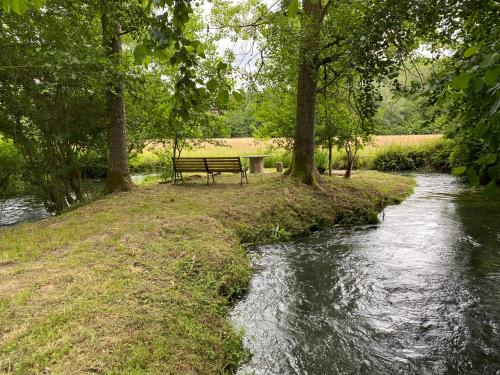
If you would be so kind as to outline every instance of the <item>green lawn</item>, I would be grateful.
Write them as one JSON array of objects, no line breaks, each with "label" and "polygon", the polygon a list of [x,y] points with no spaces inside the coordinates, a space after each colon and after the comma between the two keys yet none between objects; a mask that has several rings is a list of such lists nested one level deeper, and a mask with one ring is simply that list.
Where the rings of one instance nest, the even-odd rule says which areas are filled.
[{"label": "green lawn", "polygon": [[323,179],[322,190],[315,190],[274,174],[260,176],[250,175],[250,184],[240,188],[238,175],[217,176],[217,185],[205,186],[205,178],[178,186],[155,184],[127,193],[110,196],[57,217],[0,230],[0,373],[29,374],[216,374],[232,372],[245,355],[240,339],[227,320],[230,302],[244,290],[251,273],[242,242],[262,242],[285,239],[304,234],[312,227],[330,225],[342,214],[355,208],[375,210],[390,202],[402,199],[412,189],[412,179],[373,172],[358,172],[350,181],[337,177]]}]

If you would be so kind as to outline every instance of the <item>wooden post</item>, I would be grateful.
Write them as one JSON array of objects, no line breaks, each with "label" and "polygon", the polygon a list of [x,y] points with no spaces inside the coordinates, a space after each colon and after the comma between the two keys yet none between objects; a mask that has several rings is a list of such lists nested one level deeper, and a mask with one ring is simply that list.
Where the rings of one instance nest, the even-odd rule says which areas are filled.
[{"label": "wooden post", "polygon": [[277,162],[276,165],[276,169],[277,173],[282,173],[283,171],[283,162]]}]

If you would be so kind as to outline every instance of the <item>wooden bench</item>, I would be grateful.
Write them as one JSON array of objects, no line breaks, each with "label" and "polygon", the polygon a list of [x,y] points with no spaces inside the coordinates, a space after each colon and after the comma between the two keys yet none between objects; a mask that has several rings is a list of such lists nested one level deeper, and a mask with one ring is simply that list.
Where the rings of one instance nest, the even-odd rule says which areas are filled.
[{"label": "wooden bench", "polygon": [[248,179],[246,171],[246,167],[243,166],[239,157],[207,157],[203,158],[193,157],[184,157],[180,158],[172,158],[174,174],[174,184],[176,184],[179,179],[183,182],[183,173],[198,172],[207,172],[207,185],[209,184],[210,176],[215,184],[214,173],[230,172],[235,173],[240,173],[240,184],[243,185],[243,178],[245,178],[248,184]]}]

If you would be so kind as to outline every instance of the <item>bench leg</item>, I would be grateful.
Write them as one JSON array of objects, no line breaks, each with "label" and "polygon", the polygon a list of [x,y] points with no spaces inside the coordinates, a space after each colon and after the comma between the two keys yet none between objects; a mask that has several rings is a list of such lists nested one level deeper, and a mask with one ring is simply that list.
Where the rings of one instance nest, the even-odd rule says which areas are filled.
[{"label": "bench leg", "polygon": [[209,185],[209,181],[210,175],[207,171],[207,187]]},{"label": "bench leg", "polygon": [[214,185],[215,183],[214,174],[212,171],[212,178]]}]

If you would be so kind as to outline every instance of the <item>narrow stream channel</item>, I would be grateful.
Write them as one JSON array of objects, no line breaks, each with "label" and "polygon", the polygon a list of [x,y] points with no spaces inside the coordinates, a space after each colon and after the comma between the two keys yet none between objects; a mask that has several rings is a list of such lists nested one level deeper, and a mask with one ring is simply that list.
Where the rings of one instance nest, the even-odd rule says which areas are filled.
[{"label": "narrow stream channel", "polygon": [[253,355],[251,361],[240,369],[239,374],[317,375],[322,374],[500,374],[500,200],[488,201],[479,193],[469,192],[452,177],[447,175],[417,175],[417,187],[414,194],[400,205],[386,208],[384,221],[378,225],[359,228],[334,228],[288,244],[267,246],[256,249],[254,263],[255,272],[248,294],[236,307],[232,316],[235,326],[245,331],[244,343]]}]

